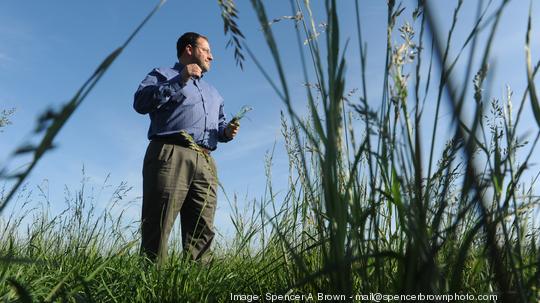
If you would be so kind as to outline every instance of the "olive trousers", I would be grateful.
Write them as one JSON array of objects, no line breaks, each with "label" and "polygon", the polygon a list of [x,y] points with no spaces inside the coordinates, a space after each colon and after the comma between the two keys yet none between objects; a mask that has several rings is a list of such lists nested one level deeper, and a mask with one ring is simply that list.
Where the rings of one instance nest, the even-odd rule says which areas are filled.
[{"label": "olive trousers", "polygon": [[166,260],[168,252],[168,239],[177,216],[180,214],[183,250],[189,259],[199,260],[208,252],[215,234],[213,224],[217,200],[217,178],[215,162],[212,157],[183,146],[161,142],[151,141],[147,149],[143,166],[143,199],[141,223],[141,231],[142,237],[141,252],[154,261],[161,263]]}]

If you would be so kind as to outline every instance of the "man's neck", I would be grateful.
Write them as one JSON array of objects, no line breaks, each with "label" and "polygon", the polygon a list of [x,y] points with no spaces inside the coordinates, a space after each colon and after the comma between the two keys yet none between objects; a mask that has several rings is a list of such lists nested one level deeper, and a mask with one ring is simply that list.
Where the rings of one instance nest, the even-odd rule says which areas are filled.
[{"label": "man's neck", "polygon": [[179,63],[183,65],[184,66],[189,64],[194,63],[193,61],[188,58],[182,57],[179,58]]}]

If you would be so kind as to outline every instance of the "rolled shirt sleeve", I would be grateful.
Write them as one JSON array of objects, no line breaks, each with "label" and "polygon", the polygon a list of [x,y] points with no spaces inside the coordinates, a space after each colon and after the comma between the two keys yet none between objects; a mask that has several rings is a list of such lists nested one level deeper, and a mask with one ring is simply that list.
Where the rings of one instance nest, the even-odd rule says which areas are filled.
[{"label": "rolled shirt sleeve", "polygon": [[133,106],[136,111],[141,114],[147,114],[153,112],[171,99],[171,97],[176,100],[180,100],[182,97],[182,86],[179,75],[171,79],[168,79],[161,74],[158,69],[153,69],[141,83],[135,93]]}]

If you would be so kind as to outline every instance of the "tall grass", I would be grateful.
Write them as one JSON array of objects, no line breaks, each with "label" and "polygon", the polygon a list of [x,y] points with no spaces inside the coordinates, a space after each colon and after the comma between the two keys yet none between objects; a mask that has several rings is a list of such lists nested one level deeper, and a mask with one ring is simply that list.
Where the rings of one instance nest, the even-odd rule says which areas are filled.
[{"label": "tall grass", "polygon": [[[460,292],[497,293],[504,302],[530,302],[538,299],[538,244],[532,209],[538,205],[532,185],[526,189],[521,178],[535,149],[540,131],[529,145],[515,135],[521,116],[516,116],[510,91],[502,102],[483,95],[484,81],[488,72],[487,64],[498,23],[508,1],[503,1],[484,22],[485,8],[479,4],[478,19],[465,43],[458,50],[473,44],[469,58],[450,58],[453,33],[463,1],[458,2],[449,32],[445,39],[434,21],[431,7],[421,0],[412,17],[419,23],[421,37],[416,37],[414,27],[406,23],[396,29],[398,21],[405,9],[393,1],[388,1],[388,32],[384,88],[378,112],[368,106],[365,67],[366,58],[361,33],[361,23],[357,13],[357,26],[361,63],[363,96],[358,104],[345,103],[346,44],[342,47],[336,1],[325,1],[327,26],[325,39],[317,40],[308,39],[312,65],[302,61],[304,71],[313,70],[312,76],[305,72],[305,83],[316,82],[316,91],[308,86],[306,93],[310,114],[309,121],[301,120],[293,109],[280,52],[261,1],[252,0],[279,76],[279,85],[268,79],[288,109],[293,129],[303,130],[291,136],[292,145],[303,146],[291,159],[302,181],[294,190],[306,193],[299,202],[307,206],[308,213],[292,213],[301,219],[312,218],[312,227],[302,229],[312,246],[308,257],[294,249],[289,228],[277,227],[275,232],[281,235],[301,272],[296,287],[305,285],[349,296],[355,291],[377,291],[395,293],[422,293],[439,294]],[[425,31],[433,38],[432,56],[440,67],[439,79],[431,138],[427,145],[429,159],[425,159],[422,131],[429,120],[423,117],[420,85],[427,83],[423,99],[430,98],[428,81],[421,78],[422,41]],[[466,84],[460,92],[451,73],[459,60],[471,61],[476,52],[482,58],[470,92]],[[452,127],[456,135],[450,136],[441,155],[435,156],[435,147],[440,145],[439,115],[444,99],[453,107]],[[296,27],[306,37],[316,36],[316,30],[308,2],[302,5],[298,1],[292,3],[293,11],[302,11],[304,18]],[[475,98],[473,123],[468,125],[461,110],[467,95]],[[529,92],[535,115],[537,102],[529,51],[529,85],[522,100]],[[365,125],[364,132],[359,134],[347,113],[355,110]],[[481,26],[488,29],[488,38],[482,50],[477,41]],[[518,150],[524,150],[525,159],[516,159]],[[413,83],[407,74],[412,70],[417,74]],[[394,44],[396,31],[402,36],[400,43]],[[318,260],[315,266],[309,266],[314,256]],[[524,105],[522,101],[516,112],[521,113]],[[315,104],[315,94],[320,100],[320,105]]]},{"label": "tall grass", "polygon": [[[508,1],[501,1],[490,16],[486,5],[479,1],[477,19],[464,43],[454,48],[454,33],[463,3],[458,1],[448,33],[441,33],[428,2],[419,1],[415,9],[406,9],[392,0],[388,1],[386,50],[383,89],[378,100],[369,100],[366,70],[367,58],[360,15],[361,3],[356,2],[356,26],[360,66],[350,66],[346,59],[347,43],[343,43],[336,1],[324,1],[327,27],[323,34],[319,33],[309,1],[289,1],[306,89],[307,117],[302,117],[294,108],[281,50],[277,43],[263,1],[251,0],[277,72],[277,79],[273,79],[246,43],[242,45],[282,100],[286,110],[281,119],[281,128],[289,161],[288,191],[278,200],[271,182],[273,151],[266,156],[267,187],[264,195],[244,211],[238,208],[238,196],[230,198],[235,236],[225,245],[216,247],[213,261],[208,264],[192,263],[181,258],[178,245],[171,247],[171,259],[165,267],[157,268],[136,254],[138,236],[137,227],[125,229],[118,217],[106,212],[96,214],[82,188],[69,198],[68,210],[54,218],[38,210],[28,230],[21,235],[19,215],[2,224],[0,255],[0,295],[4,301],[185,302],[228,302],[233,294],[256,294],[267,300],[266,294],[314,294],[318,292],[346,296],[379,292],[387,294],[497,294],[500,302],[537,302],[540,298],[540,260],[537,217],[538,199],[534,186],[539,174],[529,183],[524,178],[540,137],[539,129],[527,140],[517,135],[528,100],[532,103],[533,115],[539,114],[534,79],[540,64],[533,65],[530,58],[530,16],[526,44],[528,85],[517,105],[512,91],[499,98],[487,96],[484,89],[490,72],[488,66],[493,40]],[[362,71],[358,91],[347,91],[346,67]],[[444,101],[452,108],[451,134],[442,131],[440,115]],[[467,62],[466,79],[459,86],[454,75],[458,62]],[[435,103],[434,113],[425,115],[425,102]],[[473,120],[466,119],[464,107],[470,112],[472,103]],[[481,43],[480,34],[486,31],[488,43]],[[123,187],[116,196],[123,196],[127,188]],[[472,59],[480,53],[480,64]]]},{"label": "tall grass", "polygon": [[7,126],[7,125],[11,124],[11,121],[9,119],[10,116],[14,113],[15,109],[7,109],[9,110],[4,109],[0,114],[0,132],[4,131],[1,129]]}]

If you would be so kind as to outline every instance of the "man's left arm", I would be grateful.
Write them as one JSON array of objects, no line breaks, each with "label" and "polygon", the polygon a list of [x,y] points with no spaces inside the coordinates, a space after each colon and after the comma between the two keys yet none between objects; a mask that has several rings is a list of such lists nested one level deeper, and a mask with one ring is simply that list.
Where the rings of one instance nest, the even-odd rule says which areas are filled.
[{"label": "man's left arm", "polygon": [[227,123],[225,114],[224,113],[224,105],[223,100],[222,98],[220,103],[219,110],[219,116],[218,137],[218,141],[221,142],[227,142],[233,139],[237,134],[240,126],[238,121],[234,122]]}]

